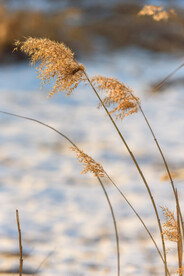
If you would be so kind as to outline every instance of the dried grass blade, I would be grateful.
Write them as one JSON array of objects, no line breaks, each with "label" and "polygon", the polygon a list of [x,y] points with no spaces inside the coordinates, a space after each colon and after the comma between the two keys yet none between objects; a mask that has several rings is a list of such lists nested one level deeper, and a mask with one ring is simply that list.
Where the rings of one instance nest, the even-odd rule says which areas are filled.
[{"label": "dried grass blade", "polygon": [[19,257],[20,255],[19,260],[19,276],[22,276],[23,264],[23,260],[22,245],[21,231],[20,227],[19,214],[18,210],[16,210],[16,217],[18,230],[19,236]]},{"label": "dried grass blade", "polygon": [[178,257],[179,274],[179,276],[182,276],[183,274],[182,264],[183,254],[183,245],[182,240],[181,227],[180,218],[178,206],[179,205],[178,202],[178,193],[176,188],[175,192],[176,190],[176,203],[177,217],[178,233],[177,247]]}]

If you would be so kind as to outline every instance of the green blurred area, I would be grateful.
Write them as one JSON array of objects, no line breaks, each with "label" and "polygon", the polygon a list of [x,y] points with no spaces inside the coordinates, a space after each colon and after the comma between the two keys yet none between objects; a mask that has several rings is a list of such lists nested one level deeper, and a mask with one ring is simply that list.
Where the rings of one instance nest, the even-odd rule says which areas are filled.
[{"label": "green blurred area", "polygon": [[125,47],[134,46],[142,47],[153,51],[166,52],[172,52],[183,51],[184,39],[184,13],[182,9],[176,11],[176,15],[166,22],[162,21],[158,22],[153,21],[151,17],[141,17],[137,15],[142,7],[142,3],[137,4],[126,2],[119,4],[115,4],[112,6],[97,5],[90,8],[69,6],[53,12],[46,11],[24,10],[19,9],[17,10],[9,9],[0,3],[0,62],[16,61],[24,57],[19,53],[12,54],[13,45],[16,40],[22,40],[26,37],[32,36],[35,37],[46,37],[55,40],[64,42],[78,54],[84,53],[89,54],[102,50],[110,51],[121,49]]}]

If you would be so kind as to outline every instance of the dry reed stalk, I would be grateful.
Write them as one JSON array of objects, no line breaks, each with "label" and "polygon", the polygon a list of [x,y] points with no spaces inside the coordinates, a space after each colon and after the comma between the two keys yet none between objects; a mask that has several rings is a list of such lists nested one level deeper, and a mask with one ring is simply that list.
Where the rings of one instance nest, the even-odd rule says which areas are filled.
[{"label": "dry reed stalk", "polygon": [[86,72],[84,71],[85,76],[91,87],[95,93],[100,102],[100,104],[104,109],[109,118],[114,126],[120,137],[125,146],[129,153],[138,171],[144,183],[150,197],[155,213],[159,228],[161,238],[162,242],[163,251],[164,257],[165,275],[165,276],[170,275],[168,272],[167,262],[167,258],[166,253],[165,242],[162,233],[162,226],[160,220],[160,219],[156,205],[150,189],[148,184],[142,171],[134,155],[130,149],[122,134],[119,129],[117,125],[113,119],[110,113],[103,102],[97,91],[94,86],[92,82],[89,78]]},{"label": "dry reed stalk", "polygon": [[183,274],[183,247],[181,226],[180,219],[180,209],[177,207],[179,206],[178,193],[176,189],[175,193],[176,191],[176,203],[177,217],[178,233],[179,238],[177,242],[178,259],[179,276],[182,276]]},{"label": "dry reed stalk", "polygon": [[[165,157],[156,137],[146,116],[141,107],[140,103],[134,95],[132,94],[132,95],[137,102],[137,104],[148,126],[156,144],[161,156],[169,178],[172,188],[174,194],[177,207],[177,212],[179,212],[179,215],[181,222],[183,236],[184,238],[184,226],[183,219],[180,206],[179,201],[177,197],[175,188],[174,184],[168,165]],[[145,5],[142,10],[137,14],[140,15],[148,15],[152,16],[154,20],[158,21],[162,20],[166,20],[172,15],[176,15],[175,11],[174,10],[164,11],[162,6],[149,5]],[[173,75],[180,69],[184,66],[184,63],[183,63],[172,72],[162,81],[159,84],[153,88],[153,92],[155,92],[159,90],[169,78]],[[132,93],[131,91],[129,92]]]},{"label": "dry reed stalk", "polygon": [[169,178],[174,195],[177,207],[177,209],[179,212],[179,214],[181,222],[183,237],[184,235],[184,226],[183,219],[180,206],[179,201],[176,194],[176,191],[173,179],[172,178],[170,170],[167,162],[160,145],[158,142],[158,141],[148,120],[147,117],[144,112],[141,106],[140,102],[137,97],[136,98],[130,89],[129,92],[132,96],[136,102],[139,109],[142,114],[145,121],[149,129],[154,140],[159,151],[165,167]]},{"label": "dry reed stalk", "polygon": [[104,185],[101,179],[102,178],[104,177],[104,170],[102,166],[98,163],[91,157],[85,153],[76,146],[75,147],[71,147],[71,150],[75,152],[77,158],[79,163],[82,163],[84,169],[81,173],[81,174],[85,174],[89,172],[93,173],[94,176],[96,176],[102,188],[107,200],[108,204],[110,208],[111,213],[113,220],[115,231],[116,240],[117,250],[117,262],[118,272],[118,276],[120,276],[120,255],[119,242],[119,238],[116,220],[113,208],[110,200]]},{"label": "dry reed stalk", "polygon": [[180,65],[173,71],[168,75],[160,82],[152,89],[152,92],[156,92],[164,85],[166,81],[172,77],[176,72],[184,66],[184,63],[183,63]]},{"label": "dry reed stalk", "polygon": [[[125,140],[116,124],[99,95],[92,82],[89,78],[84,67],[77,62],[74,58],[74,54],[69,52],[65,45],[50,41],[50,40],[37,39],[29,38],[23,43],[17,42],[16,45],[18,47],[24,52],[30,56],[32,64],[36,61],[40,60],[42,61],[41,65],[38,69],[40,73],[39,77],[42,79],[43,83],[49,82],[52,77],[57,77],[56,84],[51,92],[51,95],[56,92],[60,89],[61,91],[66,90],[68,96],[75,89],[82,80],[87,81],[90,85],[98,98],[101,104],[106,112],[119,135],[121,139],[128,151],[143,181],[145,185],[151,200],[156,216],[160,232],[162,243],[165,265],[165,276],[168,274],[167,261],[166,255],[165,244],[162,234],[162,228],[157,208],[155,202],[148,184],[144,176],[142,171],[139,166],[136,159]],[[80,73],[79,77],[74,77],[74,79],[71,83],[68,76],[73,77],[73,68],[69,74],[70,69],[70,64],[75,64],[75,68],[80,68],[80,70],[74,73],[74,75]],[[61,71],[58,66],[57,59],[57,54],[60,61]],[[55,50],[55,48],[63,52],[63,56]],[[52,55],[52,49],[55,52]],[[64,67],[66,63],[66,71]],[[55,61],[57,66],[54,65]],[[51,47],[49,50],[49,45]],[[64,77],[67,76],[67,78]],[[85,78],[82,77],[85,76]]]},{"label": "dry reed stalk", "polygon": [[[135,97],[132,89],[119,82],[118,80],[110,78],[105,78],[100,76],[92,78],[94,79],[91,80],[98,85],[98,89],[108,93],[108,95],[103,101],[104,105],[108,106],[113,105],[118,105],[109,113],[112,113],[118,110],[121,113],[116,116],[116,119],[122,119],[127,115],[134,113],[138,111],[138,109],[140,110],[151,133],[162,158],[165,167],[170,180],[170,181],[175,198],[177,208],[181,222],[182,230],[184,236],[184,228],[183,219],[179,202],[176,195],[175,187],[169,168],[165,157],[151,126],[142,108],[138,97]],[[127,102],[131,102],[128,106],[130,109],[126,114],[122,116],[122,112],[124,112],[124,108],[126,111],[127,106]],[[127,93],[127,96],[124,96],[123,93]]]},{"label": "dry reed stalk", "polygon": [[[157,251],[161,258],[164,264],[164,259],[159,249],[157,244],[156,243],[154,238],[142,219],[133,206],[127,198],[122,192],[112,179],[107,173],[104,169],[105,176],[106,175],[109,180],[115,187],[127,203],[134,213],[138,218],[142,224],[148,234],[153,242],[155,246]],[[169,271],[168,272],[169,274]]]},{"label": "dry reed stalk", "polygon": [[[134,213],[138,218],[149,235],[155,246],[157,251],[161,258],[164,264],[164,259],[152,235],[142,219],[125,195],[124,195],[115,183],[110,177],[107,173],[99,163],[96,163],[89,155],[87,159],[91,162],[91,164],[95,164],[95,168],[97,165],[97,167],[99,171],[99,164],[100,166],[100,173],[102,173],[103,177],[105,174],[110,181],[115,187],[119,192],[125,200]],[[57,133],[65,139],[72,145],[73,149],[80,154],[82,154],[82,158],[79,159],[80,164],[86,155],[80,150],[79,149],[68,137],[56,129],[51,126],[40,121],[32,118],[19,115],[3,111],[0,110],[0,114],[1,113],[12,116],[32,121],[42,125],[52,130]],[[81,172],[81,173],[85,173],[87,172],[86,170],[89,166],[91,168],[90,163],[86,169],[86,163],[84,160],[85,170]],[[94,174],[94,168],[90,169],[87,170],[91,172]],[[169,270],[168,273],[169,275]]]},{"label": "dry reed stalk", "polygon": [[7,112],[1,111],[0,110],[1,113],[25,119],[36,122],[49,128],[53,130],[63,137],[64,138],[70,143],[72,144],[72,151],[76,151],[75,152],[80,163],[82,162],[83,163],[85,168],[82,172],[83,173],[92,172],[97,178],[102,188],[108,203],[111,213],[113,221],[115,232],[116,241],[117,253],[117,275],[120,276],[120,255],[119,242],[119,238],[116,220],[112,205],[110,201],[109,197],[105,188],[102,181],[101,181],[100,177],[103,177],[103,170],[102,166],[98,163],[97,163],[89,156],[82,151],[65,135],[56,129],[38,120],[23,116]]},{"label": "dry reed stalk", "polygon": [[22,244],[21,231],[20,227],[19,214],[18,210],[16,210],[16,218],[18,230],[19,238],[19,276],[22,276],[23,264],[23,259]]}]

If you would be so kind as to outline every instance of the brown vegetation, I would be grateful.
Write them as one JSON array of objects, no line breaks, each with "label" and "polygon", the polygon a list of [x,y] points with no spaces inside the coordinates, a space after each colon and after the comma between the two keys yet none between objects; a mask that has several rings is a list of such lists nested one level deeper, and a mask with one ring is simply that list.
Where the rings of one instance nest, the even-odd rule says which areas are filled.
[{"label": "brown vegetation", "polygon": [[[184,26],[183,10],[176,10],[177,16],[170,16],[169,20],[158,22],[147,16],[137,16],[141,9],[141,4],[134,4],[124,3],[116,5],[112,8],[100,6],[88,9],[71,7],[53,13],[30,11],[9,11],[0,4],[0,61],[5,57],[16,57],[11,55],[12,45],[15,40],[20,40],[24,37],[46,37],[50,39],[64,42],[77,52],[79,51],[88,52],[94,50],[98,38],[103,38],[104,47],[108,50],[113,48],[116,49],[128,46],[138,46],[155,51],[171,52],[183,49],[184,38],[183,34]],[[17,58],[21,55],[17,53]]]}]

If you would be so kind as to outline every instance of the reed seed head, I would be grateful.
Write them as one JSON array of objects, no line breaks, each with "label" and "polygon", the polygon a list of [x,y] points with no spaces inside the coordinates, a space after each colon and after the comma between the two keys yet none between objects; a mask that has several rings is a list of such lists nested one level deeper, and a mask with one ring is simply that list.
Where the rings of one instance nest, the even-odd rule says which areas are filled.
[{"label": "reed seed head", "polygon": [[80,173],[83,174],[83,173],[85,174],[89,172],[91,172],[96,176],[104,177],[104,170],[102,166],[98,163],[94,161],[95,160],[86,154],[81,150],[75,147],[71,147],[71,150],[75,152],[77,158],[79,163],[82,163],[84,170]]},{"label": "reed seed head", "polygon": [[155,21],[159,21],[163,20],[167,21],[171,15],[176,15],[175,11],[171,9],[167,11],[161,6],[149,5],[145,5],[138,14],[139,16],[143,16],[147,15],[148,16],[152,16],[152,17]]},{"label": "reed seed head", "polygon": [[184,265],[182,268],[178,268],[175,273],[175,274],[179,274],[177,275],[182,276],[184,272]]},{"label": "reed seed head", "polygon": [[179,229],[177,221],[174,216],[174,212],[172,212],[167,208],[163,208],[162,206],[162,210],[164,214],[166,221],[167,222],[163,223],[163,230],[164,228],[163,234],[167,240],[175,242],[178,242],[180,239]]},{"label": "reed seed head", "polygon": [[49,40],[50,39],[34,38],[31,37],[23,42],[16,41],[15,46],[15,50],[19,49],[30,57],[31,63],[33,66],[36,62],[40,62],[40,64],[37,68],[38,76],[42,81],[42,85],[49,83],[53,78],[55,81],[52,91],[48,94],[51,96],[55,93],[60,92],[66,92],[67,96],[71,94],[74,89],[78,86],[80,82],[84,80],[84,76],[83,72],[85,69],[84,65],[78,63],[74,58],[74,53],[67,47],[64,44]]},{"label": "reed seed head", "polygon": [[[139,98],[134,96],[133,94],[133,90],[131,88],[120,82],[117,79],[113,78],[109,78],[102,76],[96,76],[92,78],[92,83],[97,86],[98,89],[106,93],[107,95],[103,100],[103,104],[107,107],[113,106],[111,110],[110,109],[110,114],[115,113],[115,118],[118,119],[122,119],[127,116],[137,112],[138,110]],[[98,105],[102,107],[102,104]]]}]

